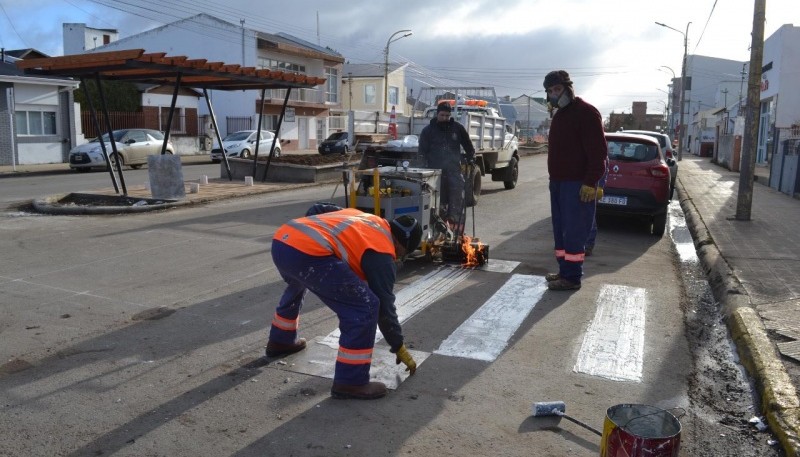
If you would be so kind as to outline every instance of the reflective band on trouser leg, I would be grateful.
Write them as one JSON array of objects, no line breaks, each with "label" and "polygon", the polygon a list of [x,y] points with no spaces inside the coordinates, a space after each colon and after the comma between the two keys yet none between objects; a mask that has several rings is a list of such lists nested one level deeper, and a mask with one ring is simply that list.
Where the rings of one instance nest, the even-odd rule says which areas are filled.
[{"label": "reflective band on trouser leg", "polygon": [[364,385],[368,383],[370,378],[369,374],[373,349],[348,349],[340,346],[335,365],[334,383],[353,385]]},{"label": "reflective band on trouser leg", "polygon": [[565,253],[564,258],[567,262],[580,262],[580,263],[584,262],[585,258],[585,253],[573,254]]},{"label": "reflective band on trouser leg", "polygon": [[273,318],[272,325],[282,330],[287,331],[291,331],[296,332],[299,326],[299,317],[292,320],[284,318],[275,313]]},{"label": "reflective band on trouser leg", "polygon": [[372,348],[366,349],[351,349],[340,347],[337,356],[337,362],[354,365],[365,364],[370,364],[372,356],[373,350]]},{"label": "reflective band on trouser leg", "polygon": [[558,259],[563,259],[566,255],[566,251],[562,249],[559,249],[555,250],[555,257]]}]

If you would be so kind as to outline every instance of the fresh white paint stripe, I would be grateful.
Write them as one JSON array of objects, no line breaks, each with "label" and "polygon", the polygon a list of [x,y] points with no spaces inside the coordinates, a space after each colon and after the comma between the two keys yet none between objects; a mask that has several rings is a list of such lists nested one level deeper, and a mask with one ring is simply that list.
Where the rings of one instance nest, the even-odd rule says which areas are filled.
[{"label": "fresh white paint stripe", "polygon": [[645,289],[641,288],[613,285],[604,285],[597,299],[597,310],[584,338],[575,366],[574,371],[619,381],[642,381],[645,321],[645,314],[647,302]]},{"label": "fresh white paint stripe", "polygon": [[488,361],[494,361],[507,345],[510,338],[543,295],[546,289],[545,277],[515,274],[485,303],[447,338],[435,352],[437,354]]},{"label": "fresh white paint stripe", "polygon": [[[397,293],[395,303],[398,319],[401,324],[415,315],[443,296],[466,279],[473,270],[459,267],[444,266],[415,281]],[[318,342],[333,348],[338,348],[340,332],[338,328]],[[379,330],[376,335],[376,342],[384,338]]]}]

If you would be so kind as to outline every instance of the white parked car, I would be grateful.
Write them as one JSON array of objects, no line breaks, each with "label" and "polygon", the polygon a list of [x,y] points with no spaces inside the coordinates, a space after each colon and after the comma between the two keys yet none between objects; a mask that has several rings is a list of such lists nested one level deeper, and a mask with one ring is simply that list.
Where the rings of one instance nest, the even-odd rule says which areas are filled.
[{"label": "white parked car", "polygon": [[[112,132],[119,160],[123,167],[127,165],[136,169],[147,163],[147,156],[161,153],[164,137],[160,131],[149,129],[120,129]],[[79,171],[88,171],[93,168],[106,168],[106,160],[100,143],[96,137],[88,143],[73,148],[69,154],[69,165],[71,169]],[[112,167],[117,167],[111,143],[106,132],[102,137],[105,143],[106,152],[111,158]],[[166,154],[174,154],[174,148],[170,140],[166,147]]]},{"label": "white parked car", "polygon": [[[252,158],[255,154],[257,130],[242,130],[230,134],[223,138],[222,142],[228,157],[247,159]],[[275,135],[272,131],[261,130],[261,140],[258,148],[259,157],[268,157]],[[222,161],[222,151],[215,140],[210,154],[212,162],[217,163]],[[279,139],[276,143],[273,157],[279,157],[281,153],[280,143]]]},{"label": "white parked car", "polygon": [[419,143],[419,137],[416,135],[406,135],[396,140],[392,140],[388,141],[386,145],[387,149],[402,149],[417,148]]}]

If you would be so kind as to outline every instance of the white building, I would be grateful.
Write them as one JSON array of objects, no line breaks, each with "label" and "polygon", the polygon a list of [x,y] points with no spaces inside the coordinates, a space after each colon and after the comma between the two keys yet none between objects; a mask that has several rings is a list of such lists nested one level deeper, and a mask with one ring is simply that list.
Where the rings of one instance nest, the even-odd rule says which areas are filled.
[{"label": "white building", "polygon": [[[280,139],[291,141],[282,148],[287,150],[316,148],[317,142],[327,137],[329,110],[341,108],[341,76],[344,59],[339,53],[283,33],[271,34],[246,27],[246,23],[236,25],[206,14],[201,14],[96,47],[97,52],[128,49],[143,49],[147,52],[165,52],[169,56],[185,56],[190,59],[204,59],[210,62],[221,62],[262,69],[272,69],[301,73],[326,79],[325,83],[313,89],[296,89],[291,91],[286,115],[280,128]],[[237,130],[256,128],[262,103],[260,91],[231,91],[213,90],[209,95],[222,136]],[[264,112],[262,128],[276,129],[286,93],[285,89],[267,91],[263,100]],[[198,109],[202,121],[201,134],[207,125],[208,108],[202,100]]]},{"label": "white building", "polygon": [[82,54],[86,52],[94,50],[99,47],[107,45],[119,39],[119,32],[115,29],[98,29],[87,26],[81,23],[62,23],[62,30],[64,55]]},{"label": "white building", "polygon": [[776,130],[789,129],[793,126],[800,127],[800,28],[786,23],[765,40],[763,56],[761,90],[761,101],[757,156],[757,161],[762,162],[766,161],[774,140],[781,141],[772,137]]},{"label": "white building", "polygon": [[36,50],[28,49],[15,51],[1,51],[0,56],[0,165],[60,163],[66,162],[70,148],[83,141],[78,114],[73,94],[80,84],[72,79],[30,76],[17,68],[16,61],[23,59],[48,57]]}]

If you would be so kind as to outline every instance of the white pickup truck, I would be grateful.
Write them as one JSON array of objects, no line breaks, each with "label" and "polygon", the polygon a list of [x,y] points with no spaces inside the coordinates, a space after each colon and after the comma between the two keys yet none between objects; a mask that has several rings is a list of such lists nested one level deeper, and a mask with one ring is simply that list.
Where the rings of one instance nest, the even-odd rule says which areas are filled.
[{"label": "white pickup truck", "polygon": [[[415,101],[409,129],[411,134],[419,135],[424,127],[436,116],[436,108],[439,103],[449,103],[452,108],[452,117],[464,126],[470,136],[476,152],[476,165],[467,177],[465,201],[468,206],[475,206],[480,195],[482,176],[490,175],[493,181],[502,181],[506,189],[516,188],[519,170],[518,140],[512,128],[501,114],[498,98],[493,88],[479,87],[427,87],[421,89],[419,97]],[[417,148],[403,148],[399,150],[388,147],[366,152],[375,154],[372,166],[379,164],[392,165],[397,161],[418,159]]]}]

